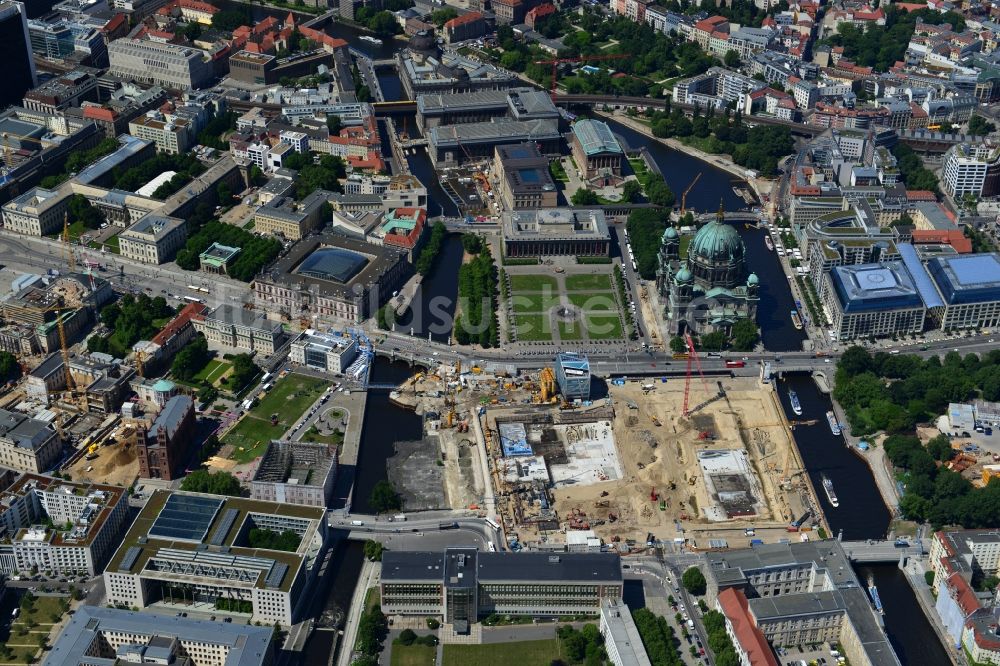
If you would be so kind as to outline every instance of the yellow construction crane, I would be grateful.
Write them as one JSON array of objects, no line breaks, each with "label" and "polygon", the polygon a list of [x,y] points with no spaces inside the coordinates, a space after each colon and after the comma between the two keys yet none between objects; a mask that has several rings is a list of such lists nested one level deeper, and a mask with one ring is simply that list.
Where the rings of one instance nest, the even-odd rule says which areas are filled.
[{"label": "yellow construction crane", "polygon": [[554,372],[550,367],[544,367],[540,373],[539,377],[540,397],[542,403],[548,403],[556,397],[556,384]]},{"label": "yellow construction crane", "polygon": [[689,193],[693,188],[700,178],[703,172],[699,172],[694,178],[690,184],[685,190],[682,195],[680,214],[682,217],[686,212],[686,198]]},{"label": "yellow construction crane", "polygon": [[27,308],[41,313],[56,312],[56,324],[65,371],[66,373],[67,389],[72,392],[76,389],[75,381],[70,371],[70,360],[68,347],[62,315],[66,311],[78,309],[71,306],[58,305],[49,307],[35,308],[31,307]]}]

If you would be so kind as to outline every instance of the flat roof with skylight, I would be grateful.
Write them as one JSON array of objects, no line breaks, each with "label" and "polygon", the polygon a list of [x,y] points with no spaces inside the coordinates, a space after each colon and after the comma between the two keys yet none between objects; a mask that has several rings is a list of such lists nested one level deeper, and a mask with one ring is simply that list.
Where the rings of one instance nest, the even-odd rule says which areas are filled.
[{"label": "flat roof with skylight", "polygon": [[976,254],[933,258],[928,263],[928,270],[946,303],[950,305],[1000,301],[1000,254],[994,253]]}]

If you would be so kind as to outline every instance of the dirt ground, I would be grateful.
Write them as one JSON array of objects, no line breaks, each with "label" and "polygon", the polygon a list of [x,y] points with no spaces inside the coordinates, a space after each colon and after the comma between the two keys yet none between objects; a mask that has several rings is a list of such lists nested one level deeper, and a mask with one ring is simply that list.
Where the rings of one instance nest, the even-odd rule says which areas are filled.
[{"label": "dirt ground", "polygon": [[139,475],[139,466],[134,445],[115,444],[110,446],[105,446],[99,449],[97,458],[89,461],[83,456],[68,470],[73,481],[88,481],[128,487]]},{"label": "dirt ground", "polygon": [[[625,475],[621,481],[557,490],[554,504],[562,520],[576,509],[584,513],[593,530],[606,541],[632,539],[644,543],[649,532],[662,540],[684,538],[696,540],[698,547],[708,547],[707,539],[727,539],[732,547],[746,544],[751,535],[744,531],[750,527],[757,532],[752,536],[770,541],[789,536],[785,526],[809,505],[809,490],[801,485],[805,475],[795,475],[799,464],[786,425],[769,389],[751,378],[725,379],[726,398],[715,401],[694,413],[690,419],[682,417],[684,380],[653,384],[652,390],[644,390],[638,381],[610,388],[615,407],[614,431]],[[758,515],[721,522],[709,522],[703,510],[712,503],[697,458],[698,451],[745,449],[762,499]],[[690,403],[698,404],[717,389],[714,383],[705,388],[699,381],[691,387]],[[794,477],[785,490],[780,487],[786,464]],[[531,540],[538,537],[528,533],[521,538]]]}]

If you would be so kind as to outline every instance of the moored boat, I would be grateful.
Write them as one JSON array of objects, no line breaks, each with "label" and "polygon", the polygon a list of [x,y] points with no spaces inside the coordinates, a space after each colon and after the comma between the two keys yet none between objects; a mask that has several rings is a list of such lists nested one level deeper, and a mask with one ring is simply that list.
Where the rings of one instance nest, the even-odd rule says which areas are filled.
[{"label": "moored boat", "polygon": [[796,392],[792,390],[789,390],[788,395],[792,410],[796,415],[802,415],[802,408]]},{"label": "moored boat", "polygon": [[831,480],[826,475],[822,475],[822,485],[830,503],[834,507],[839,507],[839,500],[836,494]]},{"label": "moored boat", "polygon": [[834,435],[840,435],[842,431],[839,423],[833,411],[829,411],[826,413],[826,417],[831,430]]}]

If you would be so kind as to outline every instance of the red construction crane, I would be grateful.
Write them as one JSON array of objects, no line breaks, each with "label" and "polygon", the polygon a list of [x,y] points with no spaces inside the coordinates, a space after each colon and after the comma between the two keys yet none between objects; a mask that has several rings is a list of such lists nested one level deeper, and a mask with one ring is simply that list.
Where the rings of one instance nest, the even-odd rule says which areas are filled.
[{"label": "red construction crane", "polygon": [[619,59],[631,57],[627,54],[611,54],[605,55],[582,56],[569,58],[561,58],[546,60],[534,61],[534,64],[547,65],[552,65],[552,72],[550,93],[554,97],[556,93],[557,69],[560,64],[593,61]]},{"label": "red construction crane", "polygon": [[703,374],[700,360],[689,332],[685,332],[683,337],[687,347],[688,354],[683,406],[683,415],[688,416],[692,410],[689,410],[689,404],[690,386],[692,375],[692,359],[697,367],[697,372],[701,379],[705,389],[706,394],[710,395],[711,391]]}]

